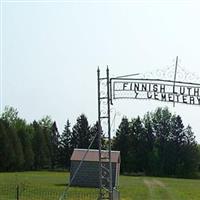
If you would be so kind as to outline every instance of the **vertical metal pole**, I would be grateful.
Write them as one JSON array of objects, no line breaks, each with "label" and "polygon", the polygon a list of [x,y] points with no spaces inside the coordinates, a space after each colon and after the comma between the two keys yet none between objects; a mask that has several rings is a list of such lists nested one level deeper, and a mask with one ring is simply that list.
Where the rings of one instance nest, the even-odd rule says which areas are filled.
[{"label": "vertical metal pole", "polygon": [[100,120],[101,114],[101,108],[100,93],[100,71],[99,66],[97,70],[97,74],[98,90],[98,136],[99,152],[99,199],[101,200],[102,198],[102,181],[101,177],[102,173],[101,162],[101,118]]},{"label": "vertical metal pole", "polygon": [[110,85],[109,70],[108,65],[107,67],[107,103],[108,109],[107,107],[108,111],[107,109],[108,119],[108,131],[109,147],[109,170],[110,174],[109,172],[110,178],[109,176],[110,181],[109,188],[109,199],[112,200],[113,200],[113,194],[112,179],[112,169],[111,154],[111,137],[110,122]]},{"label": "vertical metal pole", "polygon": [[[174,77],[173,91],[174,95],[175,94],[175,89],[176,77],[177,73],[178,61],[178,55],[176,58],[175,70]],[[175,96],[174,96],[174,100],[173,105],[175,108]]]},{"label": "vertical metal pole", "polygon": [[110,79],[110,105],[113,105],[112,98],[113,100],[112,87],[112,79]]}]

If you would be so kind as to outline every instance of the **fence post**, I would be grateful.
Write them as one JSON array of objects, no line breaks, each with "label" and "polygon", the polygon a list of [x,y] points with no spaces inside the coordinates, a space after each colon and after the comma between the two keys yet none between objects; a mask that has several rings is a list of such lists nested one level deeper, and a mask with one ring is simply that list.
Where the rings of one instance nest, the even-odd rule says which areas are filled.
[{"label": "fence post", "polygon": [[16,200],[19,200],[19,196],[20,190],[19,189],[19,185],[17,185],[16,190]]}]

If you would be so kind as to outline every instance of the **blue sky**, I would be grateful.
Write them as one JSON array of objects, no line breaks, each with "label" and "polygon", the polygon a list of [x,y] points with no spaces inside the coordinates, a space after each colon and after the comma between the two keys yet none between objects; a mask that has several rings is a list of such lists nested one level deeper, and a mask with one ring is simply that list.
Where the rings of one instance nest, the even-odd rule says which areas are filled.
[{"label": "blue sky", "polygon": [[[21,117],[25,118],[29,121],[40,119],[45,115],[49,115],[56,120],[61,132],[65,122],[69,118],[73,125],[80,113],[85,113],[88,117],[91,124],[97,120],[97,89],[96,74],[97,66],[100,66],[101,72],[105,74],[106,65],[109,65],[111,75],[115,76],[127,74],[148,72],[174,65],[176,56],[179,55],[180,63],[188,72],[193,72],[200,77],[200,61],[199,57],[200,47],[200,28],[199,24],[200,14],[200,4],[196,1],[116,1],[36,1],[1,1],[1,28],[2,78],[1,82],[2,92],[1,100],[2,106],[9,105],[18,109]],[[200,107],[177,105],[174,109],[172,104],[144,101],[123,101],[114,103],[114,110],[118,113],[115,124],[112,128],[113,134],[121,117],[126,114],[129,118],[144,114],[148,111],[153,111],[159,106],[168,106],[171,111],[181,115],[185,124],[191,124],[199,142],[200,140],[200,130],[199,119]]]}]

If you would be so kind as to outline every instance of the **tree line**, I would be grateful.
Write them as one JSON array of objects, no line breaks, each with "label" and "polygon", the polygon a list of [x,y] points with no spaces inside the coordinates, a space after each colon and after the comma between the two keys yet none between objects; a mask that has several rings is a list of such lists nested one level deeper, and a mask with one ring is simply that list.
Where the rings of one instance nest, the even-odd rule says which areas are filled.
[{"label": "tree line", "polygon": [[[6,107],[0,118],[0,171],[19,171],[30,170],[53,169],[69,169],[70,163],[70,158],[74,148],[87,148],[92,140],[96,134],[98,129],[96,124],[93,126],[89,126],[87,118],[83,113],[78,117],[75,125],[72,128],[68,119],[65,125],[63,132],[60,134],[57,127],[56,122],[52,120],[49,116],[47,116],[37,121],[35,120],[31,123],[27,123],[26,120],[22,119],[18,116],[18,111],[12,107]],[[98,141],[97,137],[96,137],[91,148],[98,149]]]},{"label": "tree line", "polygon": [[113,149],[120,150],[121,154],[121,170],[125,173],[142,173],[147,175],[164,176],[187,177],[191,177],[196,176],[200,165],[200,148],[197,143],[192,129],[189,125],[185,127],[180,116],[171,114],[167,108],[159,108],[154,112],[148,113],[142,118],[138,117],[129,121],[126,117],[123,118],[119,127],[113,140]]},{"label": "tree line", "polygon": [[[199,170],[200,156],[200,148],[197,144],[194,135],[190,126],[184,127],[181,117],[178,115],[172,115],[167,108],[159,108],[154,112],[148,113],[142,118],[138,117],[134,119],[123,118],[116,132],[116,136],[112,140],[112,149],[121,151],[121,173],[142,173],[147,175],[170,176],[191,177]],[[98,137],[96,137],[98,130],[98,124],[97,122],[91,126],[88,122],[87,118],[83,113],[78,117],[75,124],[72,127],[68,119],[61,134],[59,132],[56,123],[48,116],[37,121],[35,120],[31,123],[27,123],[25,119],[21,119],[18,115],[18,111],[12,107],[6,107],[0,118],[0,171],[14,171],[37,170],[48,169],[46,170],[61,169],[69,169],[70,165],[70,158],[74,148],[82,148],[87,149],[92,140],[93,142],[91,148],[98,149]],[[103,148],[106,146],[107,142],[102,133],[102,140]]]}]

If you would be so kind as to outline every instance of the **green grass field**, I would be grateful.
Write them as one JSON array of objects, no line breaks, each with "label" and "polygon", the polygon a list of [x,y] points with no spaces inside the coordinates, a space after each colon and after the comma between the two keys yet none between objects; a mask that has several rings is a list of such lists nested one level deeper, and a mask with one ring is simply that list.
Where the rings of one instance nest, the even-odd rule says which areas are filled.
[{"label": "green grass field", "polygon": [[[184,179],[164,178],[146,177],[142,177],[120,176],[120,186],[121,200],[200,200],[200,180]],[[0,173],[0,200],[9,200],[16,199],[16,184],[20,182],[21,195],[22,193],[20,200],[51,200],[59,199],[59,197],[63,192],[66,188],[66,181],[68,183],[69,173],[59,172],[23,172],[21,173]],[[82,188],[70,188],[67,194],[70,198],[66,198],[68,199],[79,200],[83,198],[85,200],[95,200],[98,191],[96,189]]]}]

